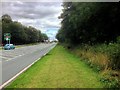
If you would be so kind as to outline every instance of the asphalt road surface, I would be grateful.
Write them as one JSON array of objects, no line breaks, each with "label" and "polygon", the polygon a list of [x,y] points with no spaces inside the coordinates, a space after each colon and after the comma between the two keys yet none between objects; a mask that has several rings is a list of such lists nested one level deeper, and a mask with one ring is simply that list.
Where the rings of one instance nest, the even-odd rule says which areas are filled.
[{"label": "asphalt road surface", "polygon": [[20,47],[22,48],[17,48],[13,50],[2,50],[1,49],[2,53],[0,53],[0,60],[3,60],[1,61],[0,62],[2,62],[2,73],[1,71],[2,75],[2,84],[4,83],[14,76],[26,67],[41,57],[46,53],[52,49],[56,44],[54,43],[50,43],[52,44],[42,44],[30,46]]}]

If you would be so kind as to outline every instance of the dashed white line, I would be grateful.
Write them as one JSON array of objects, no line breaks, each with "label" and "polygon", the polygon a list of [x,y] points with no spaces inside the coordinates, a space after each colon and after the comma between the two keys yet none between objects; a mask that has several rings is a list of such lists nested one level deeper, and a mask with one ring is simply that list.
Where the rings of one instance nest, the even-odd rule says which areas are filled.
[{"label": "dashed white line", "polygon": [[1,56],[0,57],[1,58],[6,59],[10,59],[9,58]]},{"label": "dashed white line", "polygon": [[1,59],[7,59],[4,61],[9,61],[16,58],[24,55],[23,53],[22,55],[12,56],[8,57],[0,56]]},{"label": "dashed white line", "polygon": [[5,61],[10,61],[14,59],[24,55],[24,54],[16,56],[14,58],[10,58],[7,60]]}]

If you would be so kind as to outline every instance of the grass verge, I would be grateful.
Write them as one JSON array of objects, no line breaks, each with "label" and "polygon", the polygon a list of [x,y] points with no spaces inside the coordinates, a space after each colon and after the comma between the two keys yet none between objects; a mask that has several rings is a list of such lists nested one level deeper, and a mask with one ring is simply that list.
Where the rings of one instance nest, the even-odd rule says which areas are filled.
[{"label": "grass verge", "polygon": [[99,81],[100,79],[100,78],[99,74],[95,72],[84,63],[81,61],[79,60],[81,59],[72,54],[67,51],[66,49],[59,45],[58,45],[52,50],[44,57],[36,63],[30,68],[22,74],[14,81],[8,86],[7,85],[6,89],[9,88],[103,88],[103,84]]}]

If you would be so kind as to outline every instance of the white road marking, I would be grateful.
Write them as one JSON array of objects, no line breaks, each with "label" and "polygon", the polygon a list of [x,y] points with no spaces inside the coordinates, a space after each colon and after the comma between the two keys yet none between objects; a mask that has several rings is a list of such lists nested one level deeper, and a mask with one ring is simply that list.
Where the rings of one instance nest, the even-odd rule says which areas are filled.
[{"label": "white road marking", "polygon": [[24,54],[16,56],[13,58],[11,58],[5,61],[10,61],[14,59],[24,55]]},{"label": "white road marking", "polygon": [[0,57],[1,58],[6,59],[10,59],[9,58],[1,56]]},{"label": "white road marking", "polygon": [[12,81],[21,74],[29,68],[39,60],[42,58],[40,58],[38,59],[31,64],[26,67],[18,73],[13,77],[4,83],[5,84],[0,85],[0,90],[4,87],[9,83]]},{"label": "white road marking", "polygon": [[12,56],[8,57],[10,56],[6,57],[4,56],[0,56],[1,59],[7,59],[4,61],[9,61],[16,58],[24,55],[23,53],[22,55],[18,55]]},{"label": "white road marking", "polygon": [[[29,68],[40,59],[42,58],[40,58],[36,60],[31,64],[29,65],[18,73],[10,79],[1,85],[0,86],[0,90],[12,81],[21,74]],[[54,46],[49,49],[42,57],[47,54],[50,50],[56,46],[55,44]],[[24,55],[24,54],[17,56],[11,59],[13,60],[13,59]]]}]

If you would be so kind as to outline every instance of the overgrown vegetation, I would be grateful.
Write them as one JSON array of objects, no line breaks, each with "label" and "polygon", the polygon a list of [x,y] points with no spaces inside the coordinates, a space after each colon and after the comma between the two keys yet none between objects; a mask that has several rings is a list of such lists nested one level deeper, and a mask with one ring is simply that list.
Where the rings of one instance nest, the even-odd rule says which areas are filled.
[{"label": "overgrown vegetation", "polygon": [[103,76],[104,77],[100,80],[103,82],[105,82],[107,88],[108,87],[119,87],[120,85],[120,79],[119,81],[120,75],[120,30],[119,32],[120,27],[119,23],[120,19],[120,16],[119,3],[90,3],[72,2],[64,2],[63,5],[63,12],[59,18],[63,19],[61,23],[63,25],[56,36],[60,43],[64,43],[62,44],[64,45],[74,53],[83,58],[84,61],[92,68],[97,71],[100,71]]},{"label": "overgrown vegetation", "polygon": [[92,46],[88,45],[80,46],[75,48],[71,50],[73,54],[74,53],[76,55],[81,57],[83,61],[96,71],[101,73],[101,74],[103,77],[102,76],[101,81],[105,83],[106,87],[114,88],[117,87],[117,89],[120,85],[120,70],[119,72],[120,68],[120,44],[116,43],[112,44],[114,43],[109,43],[111,44],[106,45],[108,44],[96,45]]},{"label": "overgrown vegetation", "polygon": [[5,44],[6,42],[4,39],[4,33],[10,33],[11,35],[11,43],[16,44],[25,44],[32,43],[41,42],[48,39],[47,35],[43,33],[41,33],[41,31],[36,29],[36,28],[29,26],[30,27],[21,24],[21,23],[16,21],[12,21],[12,18],[7,14],[6,14],[2,16],[0,22],[1,23],[0,26],[2,27],[1,31],[2,29],[2,43]]}]

